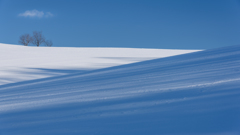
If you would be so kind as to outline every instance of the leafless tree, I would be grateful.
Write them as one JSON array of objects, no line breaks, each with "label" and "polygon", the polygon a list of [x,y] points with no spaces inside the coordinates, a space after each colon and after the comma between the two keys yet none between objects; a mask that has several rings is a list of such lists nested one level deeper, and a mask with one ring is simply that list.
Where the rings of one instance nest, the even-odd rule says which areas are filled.
[{"label": "leafless tree", "polygon": [[38,47],[43,43],[45,42],[45,39],[43,35],[42,36],[42,32],[34,31],[33,34],[33,41],[32,42],[33,44],[38,46]]},{"label": "leafless tree", "polygon": [[33,38],[28,34],[23,34],[25,35],[21,35],[19,41],[19,43],[25,45],[23,46],[28,46],[29,43],[33,41]]},{"label": "leafless tree", "polygon": [[45,45],[51,47],[53,44],[51,40],[46,40],[45,43]]}]

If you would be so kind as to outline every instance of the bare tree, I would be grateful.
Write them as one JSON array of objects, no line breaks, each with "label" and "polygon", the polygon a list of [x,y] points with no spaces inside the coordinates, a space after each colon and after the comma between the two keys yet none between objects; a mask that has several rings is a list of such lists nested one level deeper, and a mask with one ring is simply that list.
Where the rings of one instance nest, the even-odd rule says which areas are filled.
[{"label": "bare tree", "polygon": [[28,46],[29,43],[33,41],[33,38],[28,34],[23,34],[25,35],[21,35],[19,41],[19,43],[25,45],[23,46]]},{"label": "bare tree", "polygon": [[45,45],[51,47],[53,44],[51,40],[46,40],[45,43]]},{"label": "bare tree", "polygon": [[47,46],[51,47],[53,44],[51,40],[45,40],[45,38],[42,34],[42,32],[35,31],[33,32],[33,36],[32,38],[29,34],[25,34],[21,36],[20,35],[19,43],[24,44],[26,46],[28,46],[29,43],[31,43],[39,47],[43,42],[46,46]]},{"label": "bare tree", "polygon": [[42,36],[42,32],[40,32],[34,31],[33,34],[33,41],[32,42],[33,44],[38,46],[38,47],[43,43],[45,42],[45,39],[43,35]]}]

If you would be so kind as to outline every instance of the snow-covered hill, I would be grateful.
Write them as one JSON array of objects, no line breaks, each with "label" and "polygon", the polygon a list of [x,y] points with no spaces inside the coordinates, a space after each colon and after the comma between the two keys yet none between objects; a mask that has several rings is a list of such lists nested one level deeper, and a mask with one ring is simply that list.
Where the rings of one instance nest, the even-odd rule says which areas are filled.
[{"label": "snow-covered hill", "polygon": [[84,134],[91,135],[159,135],[240,135],[240,45],[216,49],[203,51],[187,54],[124,65],[79,73],[70,74],[63,76],[10,84],[0,86],[0,135],[55,135],[80,135]]},{"label": "snow-covered hill", "polygon": [[176,55],[198,51],[199,50],[181,50],[159,49],[151,49],[117,48],[81,48],[59,47],[30,47],[15,45],[4,44],[0,43],[0,85],[17,82],[29,80],[37,79],[62,75],[70,73],[79,72],[84,72],[87,70],[91,70],[132,63],[147,60],[158,58],[166,57]]}]

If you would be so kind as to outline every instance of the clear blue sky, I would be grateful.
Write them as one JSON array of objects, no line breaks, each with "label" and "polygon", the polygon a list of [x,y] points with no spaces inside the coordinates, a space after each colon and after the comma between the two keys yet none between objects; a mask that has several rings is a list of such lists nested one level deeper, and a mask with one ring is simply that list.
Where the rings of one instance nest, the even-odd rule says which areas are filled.
[{"label": "clear blue sky", "polygon": [[121,47],[177,49],[207,49],[240,44],[240,0],[0,0],[0,43],[18,44],[19,35],[27,33],[31,34],[34,31],[42,31],[44,36],[53,41],[53,46],[80,47]]}]

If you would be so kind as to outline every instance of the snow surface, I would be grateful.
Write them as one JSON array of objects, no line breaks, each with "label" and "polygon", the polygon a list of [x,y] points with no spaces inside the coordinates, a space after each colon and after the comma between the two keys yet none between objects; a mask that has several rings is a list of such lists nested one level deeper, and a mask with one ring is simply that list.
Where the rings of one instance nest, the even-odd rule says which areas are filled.
[{"label": "snow surface", "polygon": [[118,66],[84,72],[75,72],[72,74],[22,82],[9,84],[0,86],[0,135],[7,135],[97,135],[202,135],[240,135],[240,45],[222,48],[197,52],[181,55]]},{"label": "snow surface", "polygon": [[11,83],[14,83],[22,81],[37,79],[56,76],[71,73],[75,70],[77,72],[84,72],[87,70],[91,70],[132,63],[147,60],[158,58],[166,57],[176,55],[198,51],[199,50],[181,50],[159,49],[151,49],[117,48],[87,48],[53,47],[30,47],[15,45],[4,44],[0,43],[0,85]]}]

